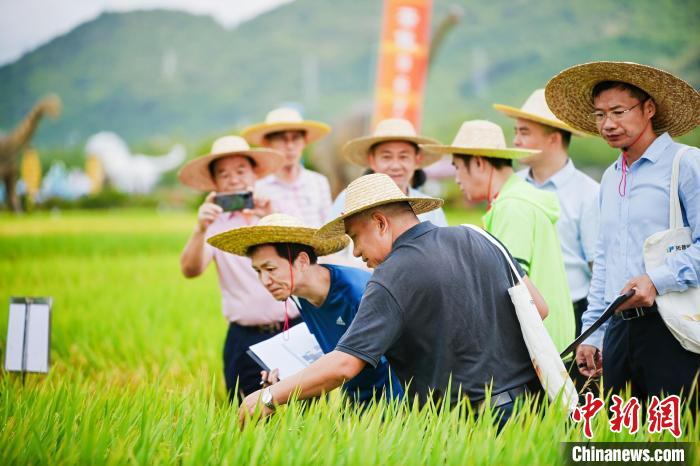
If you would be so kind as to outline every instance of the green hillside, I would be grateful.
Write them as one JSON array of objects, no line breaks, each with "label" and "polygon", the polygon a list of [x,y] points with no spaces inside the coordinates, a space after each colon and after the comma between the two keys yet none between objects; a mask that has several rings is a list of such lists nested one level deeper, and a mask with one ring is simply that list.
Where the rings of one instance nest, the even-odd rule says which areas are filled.
[{"label": "green hillside", "polygon": [[[22,117],[41,94],[58,92],[65,104],[61,120],[43,122],[35,142],[41,147],[81,147],[87,137],[100,130],[113,130],[138,145],[164,136],[193,143],[261,118],[269,108],[285,102],[301,103],[310,117],[335,121],[357,102],[372,98],[381,9],[380,0],[296,0],[228,31],[209,17],[162,10],[104,14],[0,69],[0,128],[6,131]],[[683,76],[697,88],[700,84],[700,1],[643,0],[609,1],[504,0],[447,2],[435,0],[434,22],[442,18],[451,4],[460,4],[464,14],[461,22],[447,38],[429,76],[425,109],[425,130],[449,140],[463,118],[488,117],[510,127],[510,123],[490,108],[493,102],[519,105],[535,87],[543,86],[548,78],[568,65],[598,59],[625,59],[656,65]],[[581,144],[587,152],[605,150],[592,139]],[[690,139],[699,140],[697,129]]]}]

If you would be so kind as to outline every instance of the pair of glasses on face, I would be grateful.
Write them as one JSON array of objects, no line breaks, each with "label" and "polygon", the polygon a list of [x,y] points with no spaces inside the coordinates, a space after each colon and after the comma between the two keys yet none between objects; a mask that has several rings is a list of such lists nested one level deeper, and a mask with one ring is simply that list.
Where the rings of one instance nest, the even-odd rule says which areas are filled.
[{"label": "pair of glasses on face", "polygon": [[646,101],[641,101],[633,106],[627,109],[618,109],[607,112],[599,111],[595,111],[590,113],[590,119],[598,125],[602,124],[608,117],[612,121],[619,121],[625,118],[625,117],[630,111],[644,103]]},{"label": "pair of glasses on face", "polygon": [[303,132],[282,132],[280,133],[275,133],[266,137],[270,142],[277,143],[285,143],[289,142],[296,143],[304,140],[305,136]]}]

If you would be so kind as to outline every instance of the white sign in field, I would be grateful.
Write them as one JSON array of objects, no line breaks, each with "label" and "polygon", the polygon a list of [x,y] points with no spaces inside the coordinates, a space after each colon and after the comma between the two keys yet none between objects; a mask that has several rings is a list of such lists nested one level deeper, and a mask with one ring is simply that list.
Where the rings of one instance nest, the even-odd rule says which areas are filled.
[{"label": "white sign in field", "polygon": [[6,371],[48,373],[49,367],[50,335],[51,310],[52,298],[22,298],[12,297],[10,303],[5,363]]}]

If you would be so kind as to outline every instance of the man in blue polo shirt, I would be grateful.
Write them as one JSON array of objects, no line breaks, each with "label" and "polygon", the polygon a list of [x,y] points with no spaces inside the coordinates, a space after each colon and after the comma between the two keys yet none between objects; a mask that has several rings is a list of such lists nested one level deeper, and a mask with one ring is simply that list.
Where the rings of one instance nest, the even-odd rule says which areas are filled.
[{"label": "man in blue polo shirt", "polygon": [[[305,226],[299,219],[283,214],[274,214],[261,219],[257,226],[234,229],[211,238],[209,243],[223,250],[251,258],[253,267],[263,285],[275,299],[282,301],[298,298],[299,311],[310,332],[315,336],[324,354],[333,351],[355,317],[364,291],[371,274],[357,268],[317,263],[317,257],[332,254],[348,245],[348,236],[340,235],[326,239],[319,239],[314,236],[317,230]],[[342,386],[343,390],[353,401],[365,404],[383,395],[389,398],[402,396],[401,383],[390,374],[388,362],[383,358],[376,368],[367,367]],[[263,371],[263,380],[269,383],[277,383],[276,370],[269,374]]]}]

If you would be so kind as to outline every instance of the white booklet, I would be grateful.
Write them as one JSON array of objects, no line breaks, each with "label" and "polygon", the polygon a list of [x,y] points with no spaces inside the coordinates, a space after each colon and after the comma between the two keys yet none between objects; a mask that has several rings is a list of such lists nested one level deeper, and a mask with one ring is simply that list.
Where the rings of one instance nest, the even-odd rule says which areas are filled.
[{"label": "white booklet", "polygon": [[269,339],[251,346],[247,353],[265,370],[279,369],[279,378],[283,379],[303,369],[321,357],[323,353],[315,337],[309,331],[305,323],[301,323],[292,327],[286,332],[280,333]]}]

